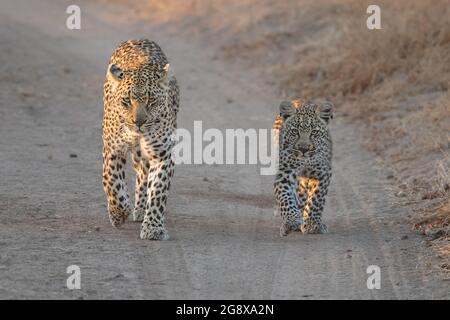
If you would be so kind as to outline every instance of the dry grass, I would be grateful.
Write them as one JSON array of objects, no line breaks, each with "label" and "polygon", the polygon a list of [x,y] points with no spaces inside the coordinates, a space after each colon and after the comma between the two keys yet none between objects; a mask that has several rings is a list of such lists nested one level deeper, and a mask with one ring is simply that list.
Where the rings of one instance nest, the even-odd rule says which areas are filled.
[{"label": "dry grass", "polygon": [[139,10],[142,18],[157,20],[162,23],[177,21],[184,29],[214,38],[214,43],[219,43],[221,55],[228,59],[241,59],[262,71],[266,79],[278,87],[283,98],[331,98],[338,107],[337,115],[364,126],[366,146],[377,155],[393,173],[390,178],[399,198],[414,204],[411,209],[417,211],[416,228],[429,235],[434,234],[433,246],[444,260],[443,267],[448,269],[450,255],[448,231],[450,187],[449,169],[450,165],[450,8],[447,0],[412,0],[378,1],[382,11],[382,30],[367,30],[366,25],[366,9],[370,2],[365,0],[287,0],[281,1],[259,0],[230,0],[223,2],[195,0],[173,0],[169,1],[149,1]]},{"label": "dry grass", "polygon": [[[293,72],[285,83],[297,90],[317,95],[338,96],[360,95],[366,93],[375,94],[377,98],[395,98],[402,94],[415,94],[433,91],[447,90],[450,78],[450,53],[448,49],[450,45],[450,8],[447,1],[432,1],[405,0],[401,1],[381,3],[382,11],[382,30],[368,30],[365,26],[365,9],[370,2],[354,1],[347,5],[347,10],[341,10],[339,17],[329,28],[337,28],[340,33],[336,36],[331,32],[333,40],[314,39],[311,43],[296,50],[299,62],[293,66],[289,64],[284,67],[293,68]],[[299,73],[307,77],[301,83],[297,80]],[[334,10],[334,4],[329,10]]]},{"label": "dry grass", "polygon": [[450,255],[450,200],[448,200],[433,206],[429,206],[426,208],[418,211],[415,220],[414,228],[423,234],[428,238],[427,244],[434,249],[440,261],[437,266],[445,275],[450,280],[450,262],[448,258]]}]

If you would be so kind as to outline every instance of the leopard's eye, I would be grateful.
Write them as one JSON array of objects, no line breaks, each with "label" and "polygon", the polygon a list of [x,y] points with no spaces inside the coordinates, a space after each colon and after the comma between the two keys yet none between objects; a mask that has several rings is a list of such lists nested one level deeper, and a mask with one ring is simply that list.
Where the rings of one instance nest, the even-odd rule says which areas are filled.
[{"label": "leopard's eye", "polygon": [[311,132],[311,135],[314,136],[315,136],[319,134],[319,130],[315,129],[314,128]]},{"label": "leopard's eye", "polygon": [[131,104],[131,101],[129,97],[124,97],[121,99],[121,103],[124,108],[129,108]]}]

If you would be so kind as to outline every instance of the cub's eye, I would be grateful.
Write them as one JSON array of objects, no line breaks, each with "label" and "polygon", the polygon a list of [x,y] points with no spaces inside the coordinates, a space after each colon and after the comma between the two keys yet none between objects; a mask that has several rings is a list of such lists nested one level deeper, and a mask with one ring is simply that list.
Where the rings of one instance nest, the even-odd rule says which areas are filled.
[{"label": "cub's eye", "polygon": [[156,103],[158,102],[158,101],[155,96],[151,95],[150,95],[148,99],[148,103],[151,107],[152,106]]},{"label": "cub's eye", "polygon": [[315,136],[319,134],[319,130],[315,129],[314,128],[311,132],[311,135],[314,136]]}]

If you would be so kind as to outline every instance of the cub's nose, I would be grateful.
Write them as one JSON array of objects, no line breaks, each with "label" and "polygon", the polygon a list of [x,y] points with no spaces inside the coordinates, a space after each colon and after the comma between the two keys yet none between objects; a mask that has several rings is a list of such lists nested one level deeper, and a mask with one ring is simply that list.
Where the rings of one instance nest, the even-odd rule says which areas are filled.
[{"label": "cub's nose", "polygon": [[306,146],[301,146],[297,148],[299,149],[298,150],[302,152],[302,154],[304,154],[308,152],[309,150],[310,152],[310,148]]}]

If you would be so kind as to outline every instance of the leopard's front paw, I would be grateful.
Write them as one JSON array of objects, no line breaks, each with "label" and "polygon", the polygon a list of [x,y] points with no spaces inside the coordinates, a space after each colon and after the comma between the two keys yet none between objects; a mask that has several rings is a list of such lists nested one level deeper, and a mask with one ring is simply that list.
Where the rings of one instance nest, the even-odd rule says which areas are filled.
[{"label": "leopard's front paw", "polygon": [[303,234],[323,234],[328,233],[328,227],[322,222],[318,222],[314,223],[309,221],[301,225],[300,229]]},{"label": "leopard's front paw", "polygon": [[126,220],[128,217],[130,212],[129,211],[125,209],[115,208],[109,208],[108,213],[109,211],[109,218],[111,223],[113,227],[117,228],[121,226]]},{"label": "leopard's front paw", "polygon": [[275,218],[276,217],[280,217],[281,216],[279,208],[275,207],[274,210],[273,214]]},{"label": "leopard's front paw", "polygon": [[148,225],[143,224],[141,228],[140,237],[141,239],[146,240],[167,240],[169,239],[169,235],[165,228],[163,227],[152,227]]}]

